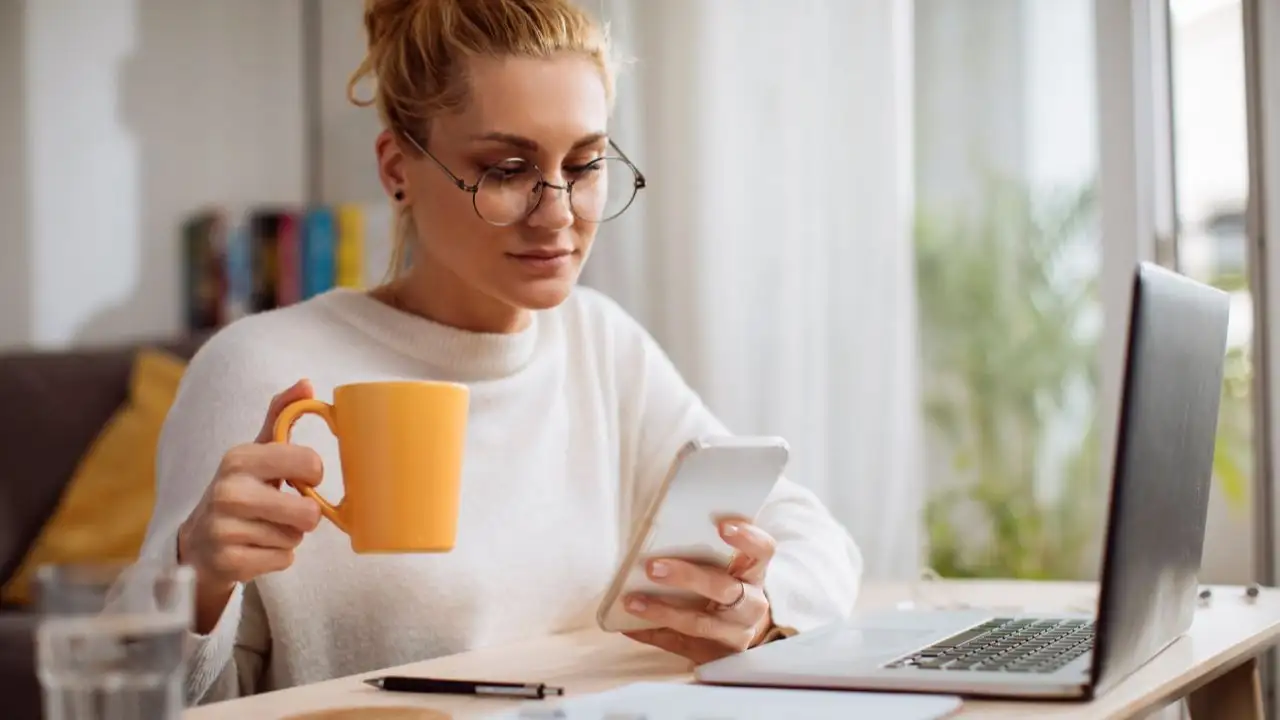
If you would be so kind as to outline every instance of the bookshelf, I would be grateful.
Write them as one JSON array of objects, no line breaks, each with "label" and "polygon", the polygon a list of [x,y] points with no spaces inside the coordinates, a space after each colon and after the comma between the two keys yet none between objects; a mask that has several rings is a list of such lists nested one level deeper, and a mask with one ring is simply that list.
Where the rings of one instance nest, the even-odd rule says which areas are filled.
[{"label": "bookshelf", "polygon": [[393,220],[391,208],[380,193],[371,146],[379,127],[373,110],[350,107],[345,100],[346,75],[357,65],[365,47],[362,33],[346,29],[360,29],[362,4],[344,0],[297,0],[300,53],[304,192],[303,202],[292,206],[273,204],[244,207],[213,205],[191,209],[175,232],[180,244],[183,331],[194,332],[213,330],[246,315],[293,304],[336,287],[368,288],[383,281],[391,261]]},{"label": "bookshelf", "polygon": [[392,257],[392,210],[383,204],[349,202],[332,205],[319,204],[305,207],[254,207],[238,214],[220,205],[195,211],[183,224],[181,233],[184,268],[184,331],[193,332],[216,329],[247,315],[287,306],[338,287],[361,288],[374,286],[384,278]]}]

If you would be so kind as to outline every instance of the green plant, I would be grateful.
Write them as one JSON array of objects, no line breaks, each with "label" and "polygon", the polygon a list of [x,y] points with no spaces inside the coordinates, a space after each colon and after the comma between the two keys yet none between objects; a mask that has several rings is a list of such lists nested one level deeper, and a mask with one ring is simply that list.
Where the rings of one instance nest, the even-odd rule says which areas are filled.
[{"label": "green plant", "polygon": [[[915,241],[928,446],[945,469],[931,483],[925,511],[930,567],[946,577],[1071,578],[1090,571],[1105,505],[1093,405],[1097,392],[1097,330],[1101,311],[1095,293],[1096,233],[1092,229],[1095,206],[1092,184],[1051,199],[1036,198],[1027,187],[993,177],[977,216],[924,210],[918,215]],[[1246,502],[1250,461],[1249,357],[1247,347],[1228,352],[1214,469],[1221,491],[1235,504]]]},{"label": "green plant", "polygon": [[1250,483],[1253,460],[1252,449],[1253,422],[1251,401],[1252,365],[1248,344],[1229,347],[1225,360],[1223,390],[1220,407],[1218,431],[1213,463],[1215,480],[1226,499],[1237,509],[1247,507],[1250,495]]},{"label": "green plant", "polygon": [[[945,576],[991,576],[1048,577],[1071,575],[1092,525],[1097,472],[1095,439],[1087,419],[1084,432],[1051,463],[1050,443],[1058,437],[1049,430],[1075,402],[1083,418],[1093,414],[1088,402],[1095,395],[1096,314],[1094,271],[1068,271],[1086,261],[1094,203],[1092,185],[1050,201],[1037,201],[1025,187],[995,177],[988,183],[979,215],[920,213],[916,230],[916,257],[927,417],[931,448],[945,448],[945,483],[933,483],[925,511],[932,568]],[[1045,485],[1063,488],[1046,499],[1042,490]]]}]

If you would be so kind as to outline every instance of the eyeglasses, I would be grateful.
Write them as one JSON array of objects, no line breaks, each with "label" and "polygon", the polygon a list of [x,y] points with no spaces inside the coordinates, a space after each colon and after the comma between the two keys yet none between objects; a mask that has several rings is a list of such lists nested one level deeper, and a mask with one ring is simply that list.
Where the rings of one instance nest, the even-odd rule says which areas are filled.
[{"label": "eyeglasses", "polygon": [[472,195],[473,208],[480,218],[495,226],[508,226],[524,220],[538,208],[547,187],[563,191],[568,195],[570,211],[579,219],[594,223],[602,223],[617,217],[629,208],[640,190],[646,187],[646,178],[611,139],[607,142],[616,155],[606,155],[579,166],[567,168],[565,185],[549,183],[538,166],[521,158],[510,158],[485,170],[475,184],[468,184],[408,134],[404,137],[420,152],[432,160],[452,181],[458,188]]}]

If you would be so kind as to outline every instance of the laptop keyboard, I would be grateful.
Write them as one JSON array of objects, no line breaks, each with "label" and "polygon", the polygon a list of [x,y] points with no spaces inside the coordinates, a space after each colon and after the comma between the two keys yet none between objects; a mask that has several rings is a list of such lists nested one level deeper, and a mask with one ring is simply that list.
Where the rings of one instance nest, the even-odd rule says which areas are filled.
[{"label": "laptop keyboard", "polygon": [[1059,669],[1092,649],[1094,637],[1094,622],[1090,620],[1050,619],[1046,620],[997,618],[952,636],[887,665],[891,668],[1050,673]]}]

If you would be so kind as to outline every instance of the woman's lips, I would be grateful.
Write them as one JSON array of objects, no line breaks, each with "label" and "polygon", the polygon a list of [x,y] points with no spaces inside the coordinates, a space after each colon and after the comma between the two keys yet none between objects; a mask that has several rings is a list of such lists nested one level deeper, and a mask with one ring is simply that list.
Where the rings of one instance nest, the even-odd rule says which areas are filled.
[{"label": "woman's lips", "polygon": [[546,272],[554,272],[568,265],[575,253],[567,250],[558,250],[556,251],[544,251],[524,253],[508,253],[508,257],[514,259],[522,266],[530,270]]}]

